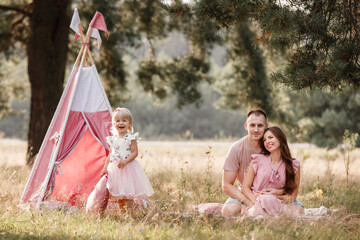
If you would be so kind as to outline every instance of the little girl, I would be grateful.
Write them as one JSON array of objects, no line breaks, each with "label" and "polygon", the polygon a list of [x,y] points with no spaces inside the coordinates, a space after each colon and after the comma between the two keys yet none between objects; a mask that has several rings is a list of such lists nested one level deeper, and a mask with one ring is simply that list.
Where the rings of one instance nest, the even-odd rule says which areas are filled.
[{"label": "little girl", "polygon": [[117,200],[120,208],[122,210],[126,207],[128,208],[132,206],[133,200],[135,198],[144,198],[153,194],[153,190],[148,178],[145,174],[136,158],[138,154],[137,140],[139,140],[139,132],[133,134],[133,118],[131,112],[126,108],[117,108],[112,115],[112,125],[111,132],[114,136],[107,136],[107,141],[110,145],[110,152],[103,169],[100,175],[108,174],[107,187],[111,196]]}]

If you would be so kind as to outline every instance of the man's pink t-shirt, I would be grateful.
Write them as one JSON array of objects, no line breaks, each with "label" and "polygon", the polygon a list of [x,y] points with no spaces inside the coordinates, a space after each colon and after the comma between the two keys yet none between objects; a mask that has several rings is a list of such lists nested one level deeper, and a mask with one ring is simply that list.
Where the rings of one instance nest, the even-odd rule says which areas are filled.
[{"label": "man's pink t-shirt", "polygon": [[252,160],[251,155],[254,154],[260,153],[253,150],[250,145],[247,139],[248,136],[245,136],[234,143],[230,148],[227,155],[223,168],[224,170],[232,172],[237,172],[237,179],[241,185],[243,183],[244,177],[246,173],[247,168]]}]

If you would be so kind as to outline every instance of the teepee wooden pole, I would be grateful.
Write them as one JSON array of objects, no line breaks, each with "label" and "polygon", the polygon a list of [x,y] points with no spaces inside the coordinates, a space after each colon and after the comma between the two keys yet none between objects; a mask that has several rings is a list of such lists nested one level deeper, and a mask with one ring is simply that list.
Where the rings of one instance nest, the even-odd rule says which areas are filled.
[{"label": "teepee wooden pole", "polygon": [[[79,53],[77,57],[75,62],[75,66],[78,66],[80,59],[85,48],[86,47],[82,44],[81,48]],[[83,43],[84,42],[83,39],[83,35],[82,28],[81,24],[78,24],[78,28],[80,33],[81,41]]]},{"label": "teepee wooden pole", "polygon": [[[83,33],[81,29],[81,25],[79,23],[79,30],[82,44],[83,43],[89,43],[90,38],[85,38]],[[87,55],[85,55],[85,60],[87,65],[88,65],[87,58],[88,56],[90,60],[92,65],[94,65],[94,62],[90,52],[89,47],[88,46],[87,51],[86,49]],[[82,53],[85,48],[85,47],[83,46],[87,44],[83,44],[80,52],[76,60],[75,65],[77,65],[79,63],[80,57]],[[89,29],[88,33],[91,37],[91,33]],[[89,40],[86,40],[87,39]]]},{"label": "teepee wooden pole", "polygon": [[[85,41],[89,44],[90,44],[90,40],[92,29],[91,25],[90,27],[89,25],[89,29],[87,34],[86,37]],[[87,53],[89,57],[92,64],[93,65],[94,65],[94,61],[93,60],[88,46],[87,51]]]},{"label": "teepee wooden pole", "polygon": [[87,33],[85,41],[88,43],[89,43],[90,35],[91,37],[92,27],[90,26],[89,25],[89,29]]},{"label": "teepee wooden pole", "polygon": [[74,65],[77,66],[78,66],[80,59],[84,50],[85,46],[82,45],[82,46],[77,57]]},{"label": "teepee wooden pole", "polygon": [[[78,26],[80,34],[82,46],[85,42],[86,45],[83,33],[81,29],[81,25],[79,24]],[[88,61],[87,56],[85,53],[85,58],[86,66],[88,66]]]},{"label": "teepee wooden pole", "polygon": [[87,52],[89,57],[92,64],[93,66],[94,64],[94,62],[90,52],[89,48],[87,48]]}]

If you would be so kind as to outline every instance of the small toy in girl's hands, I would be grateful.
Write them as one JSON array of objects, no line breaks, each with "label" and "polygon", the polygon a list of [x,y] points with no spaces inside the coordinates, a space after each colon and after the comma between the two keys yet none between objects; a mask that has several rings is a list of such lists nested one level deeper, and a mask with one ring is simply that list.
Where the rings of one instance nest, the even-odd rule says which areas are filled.
[{"label": "small toy in girl's hands", "polygon": [[131,207],[134,199],[137,198],[145,198],[153,194],[153,190],[148,178],[147,177],[136,159],[138,152],[137,142],[139,139],[139,133],[133,133],[133,118],[131,112],[126,108],[117,108],[112,115],[112,125],[111,132],[113,136],[108,136],[106,139],[110,146],[110,153],[106,161],[104,168],[101,173],[103,175],[107,173],[108,177],[107,187],[111,196],[117,199],[120,208]]}]

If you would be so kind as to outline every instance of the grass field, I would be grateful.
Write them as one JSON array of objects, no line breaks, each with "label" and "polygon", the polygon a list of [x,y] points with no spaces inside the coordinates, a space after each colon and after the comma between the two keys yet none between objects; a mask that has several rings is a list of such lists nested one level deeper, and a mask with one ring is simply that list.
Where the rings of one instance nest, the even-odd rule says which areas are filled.
[{"label": "grass field", "polygon": [[221,175],[223,161],[230,143],[205,143],[177,144],[171,142],[153,143],[142,142],[139,146],[139,160],[152,183],[155,193],[150,199],[151,207],[147,212],[139,210],[127,215],[108,209],[103,217],[87,216],[83,210],[72,212],[66,210],[46,211],[41,213],[34,211],[24,211],[17,206],[30,172],[24,163],[26,143],[18,140],[0,139],[0,239],[360,239],[360,170],[359,148],[352,153],[353,161],[350,166],[349,182],[347,184],[344,164],[341,156],[337,150],[330,151],[313,147],[304,149],[293,148],[292,153],[301,163],[302,168],[301,183],[298,199],[308,208],[324,206],[328,207],[332,212],[330,216],[316,221],[285,218],[270,218],[256,219],[239,217],[229,218],[201,215],[188,215],[178,214],[192,211],[192,205],[207,202],[224,202],[227,197],[221,191]]}]

